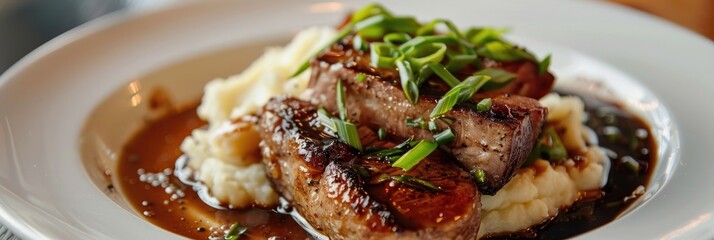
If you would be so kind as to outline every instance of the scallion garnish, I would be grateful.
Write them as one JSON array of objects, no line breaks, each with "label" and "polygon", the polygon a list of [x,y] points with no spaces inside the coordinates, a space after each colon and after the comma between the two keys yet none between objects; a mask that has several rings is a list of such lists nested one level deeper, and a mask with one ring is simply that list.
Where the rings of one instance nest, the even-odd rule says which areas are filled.
[{"label": "scallion garnish", "polygon": [[402,175],[398,176],[393,176],[390,178],[402,184],[404,184],[409,186],[428,190],[435,191],[440,191],[440,188],[432,183],[428,181],[415,177],[407,175]]},{"label": "scallion garnish", "polygon": [[541,140],[541,144],[540,148],[541,152],[541,156],[550,161],[555,162],[559,162],[565,160],[567,157],[567,151],[564,146],[557,133],[553,127],[547,127],[544,131]]},{"label": "scallion garnish", "polygon": [[358,132],[356,126],[352,123],[347,122],[336,118],[332,118],[332,122],[333,122],[337,131],[338,137],[344,142],[350,145],[356,149],[362,152],[362,146],[360,141]]},{"label": "scallion garnish", "polygon": [[367,50],[368,46],[367,43],[361,36],[357,35],[353,38],[352,42],[353,48],[360,51],[364,51]]},{"label": "scallion garnish", "polygon": [[504,70],[493,68],[485,68],[473,74],[476,75],[485,75],[491,77],[491,80],[483,86],[482,90],[491,90],[500,88],[504,86],[517,78],[516,74]]},{"label": "scallion garnish", "polygon": [[379,128],[378,133],[377,131],[378,138],[380,141],[385,139],[386,137],[386,129],[382,128]]},{"label": "scallion garnish", "polygon": [[436,106],[430,115],[430,119],[435,119],[441,116],[445,113],[451,110],[456,104],[469,100],[478,89],[483,86],[486,82],[490,80],[490,77],[482,75],[477,75],[466,78],[467,79],[455,86],[449,91],[438,101]]},{"label": "scallion garnish", "polygon": [[417,118],[413,119],[406,119],[405,122],[406,126],[413,128],[427,129],[428,125],[427,121],[426,121],[422,118]]},{"label": "scallion garnish", "polygon": [[235,240],[241,237],[247,230],[247,228],[241,226],[237,223],[233,223],[235,224],[232,224],[228,231],[226,231],[224,238],[226,240]]},{"label": "scallion garnish", "polygon": [[539,62],[538,67],[538,71],[539,75],[542,75],[546,73],[547,72],[550,65],[551,60],[551,56],[549,53],[543,60]]},{"label": "scallion garnish", "polygon": [[640,170],[640,164],[638,161],[633,158],[629,156],[625,156],[621,158],[622,163],[630,170],[634,173],[637,174],[639,174]]},{"label": "scallion garnish", "polygon": [[373,67],[382,68],[393,68],[395,60],[401,55],[394,46],[384,43],[370,43],[370,58],[371,62],[370,62]]},{"label": "scallion garnish", "polygon": [[505,42],[492,41],[487,43],[481,48],[477,52],[479,55],[487,57],[494,60],[501,61],[507,61],[528,60],[532,61],[537,62],[534,56],[530,53],[522,49]]},{"label": "scallion garnish", "polygon": [[384,36],[383,39],[384,42],[395,46],[399,46],[399,45],[411,40],[411,36],[409,34],[405,33],[389,33]]},{"label": "scallion garnish", "polygon": [[401,85],[405,94],[407,98],[412,104],[416,104],[419,96],[419,88],[417,85],[416,80],[413,76],[412,72],[411,63],[407,61],[401,59],[397,59],[395,62],[399,72]]},{"label": "scallion garnish", "polygon": [[366,78],[367,77],[366,74],[362,73],[358,73],[356,76],[356,82],[360,83],[364,81]]},{"label": "scallion garnish", "polygon": [[428,65],[432,72],[436,74],[438,76],[446,83],[451,87],[453,88],[457,86],[460,82],[457,78],[450,73],[443,65],[436,63],[430,63],[432,64],[428,64]]},{"label": "scallion garnish", "polygon": [[337,79],[336,88],[336,99],[338,112],[340,119],[346,121],[348,118],[348,116],[345,104],[345,90],[343,86],[342,79]]},{"label": "scallion garnish", "polygon": [[473,175],[477,183],[481,184],[486,182],[486,174],[484,170],[479,168],[480,169],[476,169],[473,173]]},{"label": "scallion garnish", "polygon": [[438,145],[443,145],[448,143],[454,140],[455,138],[455,136],[450,127],[447,129],[433,136],[435,141]]},{"label": "scallion garnish", "polygon": [[335,126],[334,122],[331,120],[332,116],[323,108],[319,108],[317,111],[317,116],[319,121],[324,127],[328,129],[332,132],[335,133],[337,132]]},{"label": "scallion garnish", "polygon": [[361,166],[357,166],[356,169],[357,173],[363,177],[367,178],[371,176],[370,175],[369,172],[364,168],[366,167]]},{"label": "scallion garnish", "polygon": [[478,103],[476,107],[477,111],[484,112],[484,111],[488,111],[491,109],[492,105],[492,99],[490,98],[485,98],[478,102]]},{"label": "scallion garnish", "polygon": [[435,142],[422,140],[411,149],[403,155],[395,162],[391,165],[394,167],[400,167],[406,171],[408,171],[415,166],[421,161],[434,151],[438,146]]}]

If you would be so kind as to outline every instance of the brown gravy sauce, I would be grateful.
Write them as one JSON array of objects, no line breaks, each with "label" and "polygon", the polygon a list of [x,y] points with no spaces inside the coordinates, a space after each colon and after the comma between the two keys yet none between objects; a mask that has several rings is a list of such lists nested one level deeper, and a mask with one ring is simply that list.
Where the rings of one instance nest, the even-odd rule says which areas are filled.
[{"label": "brown gravy sauce", "polygon": [[[132,138],[123,148],[117,170],[120,181],[119,187],[130,204],[151,223],[174,233],[193,239],[222,239],[229,226],[236,222],[249,229],[240,239],[313,239],[292,217],[281,210],[254,208],[235,210],[214,208],[203,202],[191,187],[182,183],[173,173],[176,161],[182,154],[178,147],[182,141],[193,130],[206,124],[196,116],[196,105],[191,107],[172,112],[161,118],[149,123]],[[626,111],[619,105],[580,95],[584,99],[588,118],[585,124],[596,131],[600,146],[608,149],[612,164],[610,169],[608,183],[602,190],[591,195],[605,197],[584,198],[573,206],[547,222],[524,231],[505,235],[487,237],[487,239],[559,239],[572,237],[594,229],[611,221],[630,206],[640,196],[632,193],[641,186],[646,186],[653,171],[656,157],[656,148],[648,125],[638,117]],[[627,156],[639,162],[640,168],[637,174],[623,163],[622,158]]]}]

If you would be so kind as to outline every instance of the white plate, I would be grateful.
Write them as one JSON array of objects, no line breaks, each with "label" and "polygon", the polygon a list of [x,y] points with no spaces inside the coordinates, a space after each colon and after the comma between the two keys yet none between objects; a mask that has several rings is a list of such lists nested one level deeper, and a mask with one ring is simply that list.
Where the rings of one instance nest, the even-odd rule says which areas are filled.
[{"label": "white plate", "polygon": [[[150,86],[164,83],[178,102],[198,97],[206,76],[222,76],[239,70],[245,62],[236,63],[234,71],[228,71],[230,62],[217,61],[217,65],[198,64],[195,75],[165,75],[157,80],[142,77],[167,66],[223,49],[255,49],[255,43],[284,39],[300,29],[310,25],[335,25],[347,10],[361,6],[365,2],[209,1],[182,4],[148,12],[116,14],[73,30],[36,50],[7,71],[0,79],[0,220],[25,239],[169,239],[178,237],[141,219],[114,195],[106,195],[96,163],[111,163],[115,153],[137,125],[146,103],[132,107],[132,97],[145,93]],[[565,80],[583,76],[603,81],[635,111],[649,120],[655,128],[662,156],[647,196],[638,203],[639,208],[603,227],[580,236],[585,239],[640,239],[701,238],[714,236],[714,162],[709,151],[714,144],[713,107],[707,97],[714,91],[714,44],[699,36],[652,17],[605,3],[586,1],[523,1],[464,1],[440,4],[424,1],[395,1],[384,4],[396,12],[418,16],[421,20],[447,16],[461,26],[478,25],[507,26],[514,30],[513,39],[530,47],[540,54],[554,52],[554,71]],[[96,153],[101,159],[81,159],[80,144]],[[92,115],[92,111],[101,104],[103,108]],[[81,134],[86,122],[87,132]]]}]

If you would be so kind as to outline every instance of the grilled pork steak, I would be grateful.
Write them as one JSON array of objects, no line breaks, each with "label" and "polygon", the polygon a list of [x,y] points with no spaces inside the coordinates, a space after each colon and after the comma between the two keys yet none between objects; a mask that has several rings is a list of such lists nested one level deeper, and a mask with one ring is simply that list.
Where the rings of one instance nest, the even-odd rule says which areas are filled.
[{"label": "grilled pork steak", "polygon": [[[436,151],[406,173],[400,168],[393,168],[390,163],[372,155],[360,153],[350,146],[323,133],[321,127],[316,118],[316,108],[309,103],[289,98],[279,97],[271,100],[264,106],[257,127],[262,140],[261,146],[268,175],[277,189],[311,225],[333,239],[475,239],[480,222],[480,198],[477,187],[468,173],[453,163],[449,156]],[[378,141],[364,133],[365,128],[360,128],[363,145],[386,148],[396,145],[388,141]],[[438,190],[429,188],[424,182],[436,186]]]},{"label": "grilled pork steak", "polygon": [[[450,126],[457,138],[443,149],[450,153],[470,172],[484,171],[486,181],[477,183],[483,194],[493,194],[503,186],[526,160],[538,137],[548,111],[533,98],[504,94],[509,88],[516,93],[524,89],[535,92],[536,87],[532,84],[519,83],[521,87],[511,85],[506,88],[484,93],[476,93],[474,101],[486,96],[492,97],[493,105],[489,111],[479,112],[472,107],[461,105],[444,114],[454,122],[450,124],[437,120],[440,130]],[[413,136],[417,139],[432,139],[432,133],[424,129],[406,127],[406,119],[428,118],[440,97],[448,90],[437,82],[431,87],[427,81],[416,105],[412,105],[407,99],[399,83],[398,74],[394,69],[376,69],[369,65],[369,54],[354,50],[347,44],[339,42],[312,62],[312,75],[309,87],[314,93],[313,102],[331,111],[336,111],[335,88],[337,79],[342,79],[346,89],[346,105],[351,118],[361,123],[387,129],[390,133],[402,138],[407,138]],[[521,76],[529,73],[536,74],[531,63],[499,63],[491,62],[487,64],[502,66],[507,70],[516,70],[520,78],[533,78],[536,76]],[[359,74],[364,74],[365,78],[360,80]]]}]

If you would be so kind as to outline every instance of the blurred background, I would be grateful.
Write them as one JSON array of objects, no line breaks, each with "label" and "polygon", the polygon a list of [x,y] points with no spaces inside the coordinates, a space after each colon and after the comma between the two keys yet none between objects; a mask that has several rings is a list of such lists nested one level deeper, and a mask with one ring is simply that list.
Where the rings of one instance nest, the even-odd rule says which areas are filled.
[{"label": "blurred background", "polygon": [[[21,58],[44,43],[61,34],[83,23],[115,11],[127,11],[157,7],[183,0],[0,0],[0,74]],[[714,41],[714,0],[600,0],[619,4],[655,15],[696,32]],[[5,227],[0,225],[0,240],[16,239]]]}]

